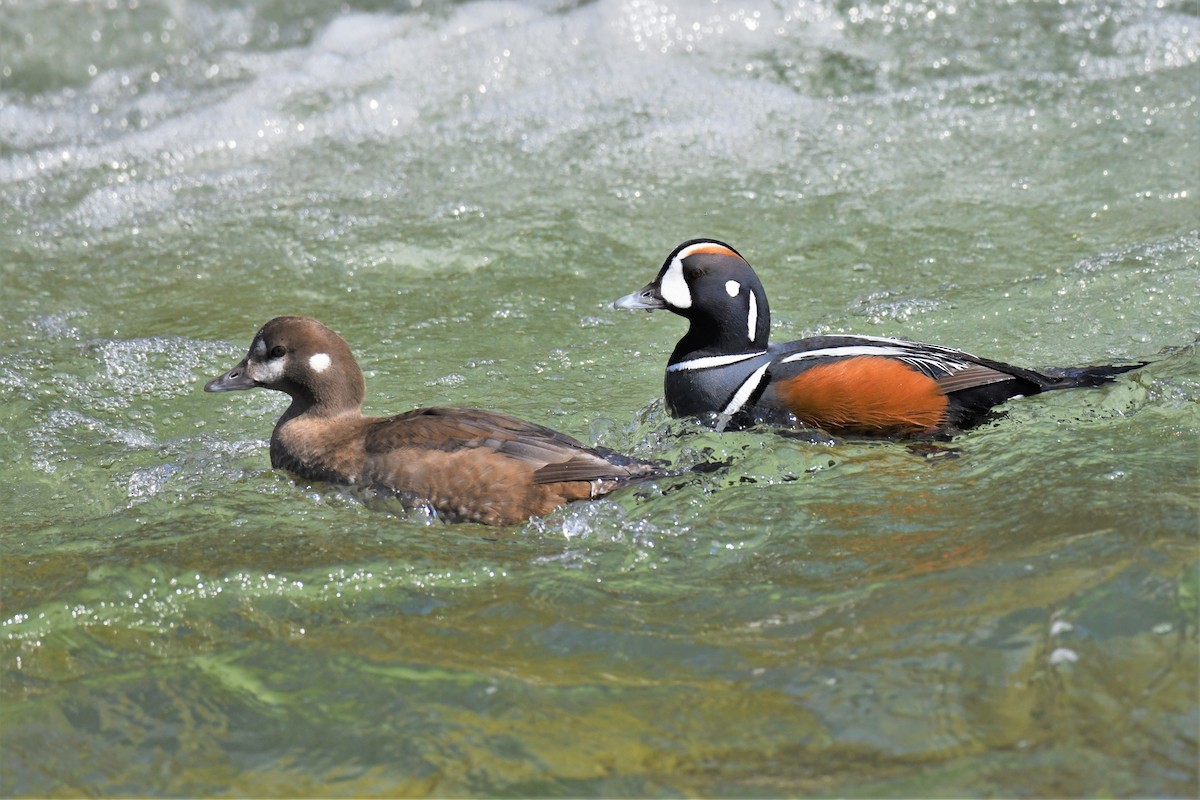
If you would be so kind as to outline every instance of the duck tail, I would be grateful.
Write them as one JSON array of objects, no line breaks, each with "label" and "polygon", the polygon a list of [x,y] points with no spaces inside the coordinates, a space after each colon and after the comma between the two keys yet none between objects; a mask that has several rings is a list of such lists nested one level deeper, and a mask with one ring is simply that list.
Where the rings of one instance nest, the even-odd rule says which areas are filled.
[{"label": "duck tail", "polygon": [[1044,374],[1052,380],[1042,388],[1047,390],[1068,388],[1091,387],[1099,386],[1113,381],[1120,375],[1145,366],[1150,362],[1140,362],[1131,364],[1087,366],[1083,367],[1049,368],[1044,370]]}]

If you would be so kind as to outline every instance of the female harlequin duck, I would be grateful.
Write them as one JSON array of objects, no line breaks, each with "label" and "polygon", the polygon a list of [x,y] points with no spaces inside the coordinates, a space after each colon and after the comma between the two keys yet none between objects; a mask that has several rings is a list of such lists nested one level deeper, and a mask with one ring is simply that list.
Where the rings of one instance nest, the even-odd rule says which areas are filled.
[{"label": "female harlequin duck", "polygon": [[686,318],[691,325],[672,353],[665,373],[665,397],[670,412],[677,416],[716,415],[719,426],[742,426],[758,422],[813,426],[834,433],[886,436],[947,435],[983,422],[994,406],[1012,398],[1054,389],[1099,385],[1142,364],[1056,369],[1039,372],[971,355],[955,349],[888,338],[846,335],[817,336],[781,344],[768,343],[770,320],[767,297],[753,269],[733,247],[715,240],[691,240],[680,245],[669,255],[655,280],[639,291],[615,300],[616,309],[666,309]]},{"label": "female harlequin duck", "polygon": [[387,418],[367,417],[360,412],[365,392],[364,376],[344,339],[314,319],[287,315],[271,320],[255,335],[248,354],[237,366],[205,385],[205,392],[220,392],[260,387],[284,392],[292,398],[290,406],[276,424],[270,440],[271,464],[306,479],[353,485],[394,493],[408,506],[429,506],[443,519],[506,525],[547,513],[570,501],[599,497],[633,481],[662,477],[659,466],[586,446],[564,434],[513,417],[484,410],[445,407],[423,408]]}]

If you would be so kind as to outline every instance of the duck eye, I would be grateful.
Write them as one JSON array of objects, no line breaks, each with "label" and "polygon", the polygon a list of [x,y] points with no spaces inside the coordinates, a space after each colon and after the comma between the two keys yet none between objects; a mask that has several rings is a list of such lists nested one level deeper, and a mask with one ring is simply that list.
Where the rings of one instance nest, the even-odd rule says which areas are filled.
[{"label": "duck eye", "polygon": [[279,358],[284,356],[287,351],[285,347],[281,345],[275,345],[270,351],[269,355],[273,358]]}]

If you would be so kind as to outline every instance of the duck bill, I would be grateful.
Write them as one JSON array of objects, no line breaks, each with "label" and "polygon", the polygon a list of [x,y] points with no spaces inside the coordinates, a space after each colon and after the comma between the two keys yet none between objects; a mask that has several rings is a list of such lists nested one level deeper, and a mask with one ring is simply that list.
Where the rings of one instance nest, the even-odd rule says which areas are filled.
[{"label": "duck bill", "polygon": [[658,310],[666,308],[666,304],[661,294],[657,281],[655,281],[636,292],[624,296],[612,302],[615,309],[635,310]]},{"label": "duck bill", "polygon": [[254,388],[258,385],[248,374],[247,363],[248,359],[243,359],[239,364],[219,377],[212,380],[205,384],[204,391],[209,392],[221,392],[243,390]]}]

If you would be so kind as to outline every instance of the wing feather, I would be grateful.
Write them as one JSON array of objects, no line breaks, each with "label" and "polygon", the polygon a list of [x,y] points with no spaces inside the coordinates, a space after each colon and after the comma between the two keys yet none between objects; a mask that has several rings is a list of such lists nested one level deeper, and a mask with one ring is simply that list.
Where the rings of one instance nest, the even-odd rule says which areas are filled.
[{"label": "wing feather", "polygon": [[832,335],[809,338],[790,343],[778,350],[778,362],[803,368],[819,362],[861,355],[876,355],[899,360],[935,380],[947,394],[1007,381],[1023,381],[1033,390],[1047,386],[1053,379],[1032,370],[976,356],[961,350],[936,345],[883,337]]},{"label": "wing feather", "polygon": [[609,451],[588,447],[576,439],[553,429],[504,414],[477,409],[450,407],[431,407],[419,409],[379,421],[368,435],[366,446],[368,456],[385,454],[406,448],[417,448],[449,451],[479,448],[528,465],[532,468],[534,482],[539,484],[648,476],[657,471],[655,465],[623,457]]},{"label": "wing feather", "polygon": [[979,387],[1005,381],[1015,380],[1016,376],[979,364],[974,364],[938,379],[938,384],[942,391],[948,394],[955,392]]}]

